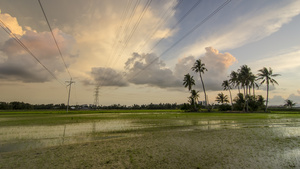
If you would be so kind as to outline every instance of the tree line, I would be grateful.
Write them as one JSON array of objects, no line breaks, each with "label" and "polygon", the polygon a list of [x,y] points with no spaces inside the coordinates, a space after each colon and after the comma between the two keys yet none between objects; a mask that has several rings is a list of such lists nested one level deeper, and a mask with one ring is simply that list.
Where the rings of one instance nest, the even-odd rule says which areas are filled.
[{"label": "tree line", "polygon": [[35,105],[27,103],[15,101],[11,102],[0,102],[0,110],[32,110],[49,109],[66,109],[67,106],[64,104],[35,104]]},{"label": "tree line", "polygon": [[[223,94],[222,92],[218,94],[215,101],[222,104],[218,106],[220,110],[235,110],[248,112],[249,111],[254,111],[262,109],[267,113],[269,98],[269,92],[270,84],[274,85],[279,83],[273,78],[280,75],[278,74],[274,74],[272,69],[264,67],[258,70],[258,74],[256,75],[252,73],[251,68],[246,65],[242,65],[237,71],[232,71],[228,79],[223,81],[221,85],[224,90],[228,90],[230,97],[231,107],[225,103],[229,103],[229,99],[227,95]],[[212,106],[208,104],[206,92],[204,83],[202,75],[204,72],[208,71],[201,59],[196,60],[196,61],[191,69],[196,73],[199,73],[202,86],[204,94],[204,98],[205,102],[201,105],[197,104],[199,97],[199,92],[192,88],[195,84],[195,80],[189,73],[184,75],[183,84],[188,89],[191,94],[188,98],[188,102],[183,109],[191,111],[198,111],[201,107],[205,107],[209,110]],[[265,101],[262,95],[255,95],[255,90],[259,89],[262,84],[266,84],[267,88],[266,99]],[[232,96],[231,89],[238,89],[238,94],[234,99]]]},{"label": "tree line", "polygon": [[[70,106],[71,110],[74,109],[78,110],[83,109],[129,109],[127,110],[134,109],[178,109],[183,105],[180,105],[176,103],[163,103],[155,104],[151,103],[149,104],[143,104],[141,105],[135,104],[131,106],[122,105],[118,104],[113,104],[108,106],[82,105],[74,105]],[[27,103],[15,101],[13,102],[0,102],[0,110],[50,110],[54,109],[59,110],[63,110],[67,108],[68,107],[64,104],[36,104],[34,105]]]}]

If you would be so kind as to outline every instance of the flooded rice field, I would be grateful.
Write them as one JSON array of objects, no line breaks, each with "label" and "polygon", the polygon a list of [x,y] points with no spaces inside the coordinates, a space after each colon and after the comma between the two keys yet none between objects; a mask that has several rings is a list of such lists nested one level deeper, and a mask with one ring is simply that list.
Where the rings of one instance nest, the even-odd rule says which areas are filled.
[{"label": "flooded rice field", "polygon": [[137,129],[144,126],[132,124],[132,121],[126,120],[103,120],[100,122],[78,123],[72,124],[59,125],[51,126],[47,125],[43,126],[16,126],[0,127],[0,152],[4,152],[29,149],[46,147],[53,146],[76,143],[80,143],[116,137],[122,137],[121,135],[117,136],[99,136],[95,133],[102,133],[104,134],[110,132]]},{"label": "flooded rice field", "polygon": [[42,168],[49,165],[56,168],[155,168],[300,168],[300,115],[260,114],[213,114],[203,113],[197,114],[175,113],[119,113],[106,113],[104,114],[84,114],[39,116],[35,117],[0,116],[0,168]]},{"label": "flooded rice field", "polygon": [[[175,117],[168,119],[147,119],[142,118],[138,119],[120,119],[114,114],[110,114],[113,119],[105,120],[101,120],[90,122],[74,123],[58,125],[43,125],[5,126],[0,128],[0,152],[6,152],[39,148],[69,144],[89,142],[98,140],[125,137],[136,136],[135,132],[146,129],[169,130],[174,130],[174,127],[180,131],[214,130],[222,130],[248,128],[271,128],[270,130],[274,132],[277,136],[290,137],[300,137],[300,119],[275,119],[269,118],[271,119],[256,120],[258,119],[248,120],[242,119],[232,120],[198,119],[182,118]],[[74,116],[100,116],[102,115],[88,114],[76,115]],[[156,116],[160,113],[145,113],[146,116],[150,114]],[[8,118],[2,118],[1,121],[12,120]],[[128,113],[125,115],[135,115],[132,113]]]}]

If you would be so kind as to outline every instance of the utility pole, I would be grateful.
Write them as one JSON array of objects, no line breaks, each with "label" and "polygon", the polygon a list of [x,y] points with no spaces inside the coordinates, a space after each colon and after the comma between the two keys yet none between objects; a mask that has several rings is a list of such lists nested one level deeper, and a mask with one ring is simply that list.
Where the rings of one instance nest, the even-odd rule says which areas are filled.
[{"label": "utility pole", "polygon": [[72,83],[75,83],[75,81],[72,81],[72,77],[70,81],[67,81],[65,82],[69,84],[66,86],[69,86],[68,101],[67,108],[67,112],[68,114],[69,107],[69,103],[70,97],[71,87]]}]

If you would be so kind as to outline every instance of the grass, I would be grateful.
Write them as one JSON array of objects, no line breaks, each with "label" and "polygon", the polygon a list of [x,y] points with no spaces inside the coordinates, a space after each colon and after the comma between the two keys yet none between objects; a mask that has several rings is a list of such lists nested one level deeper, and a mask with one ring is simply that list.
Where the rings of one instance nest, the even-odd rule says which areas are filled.
[{"label": "grass", "polygon": [[269,113],[227,113],[221,112],[203,113],[199,113],[183,112],[179,110],[107,110],[85,111],[70,111],[68,114],[64,111],[59,111],[48,110],[44,111],[0,111],[0,126],[9,126],[44,125],[55,125],[77,123],[90,122],[94,122],[102,120],[124,119],[137,120],[144,119],[144,121],[148,120],[152,120],[156,121],[164,119],[168,121],[173,119],[180,120],[198,119],[203,120],[235,120],[244,121],[257,119],[270,119],[299,118],[300,112],[285,112],[277,111]]}]

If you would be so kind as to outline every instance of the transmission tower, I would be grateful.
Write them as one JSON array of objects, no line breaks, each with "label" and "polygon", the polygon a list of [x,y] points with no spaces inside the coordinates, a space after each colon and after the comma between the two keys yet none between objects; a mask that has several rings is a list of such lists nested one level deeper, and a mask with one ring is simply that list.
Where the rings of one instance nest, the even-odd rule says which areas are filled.
[{"label": "transmission tower", "polygon": [[94,97],[95,95],[94,102],[94,106],[97,108],[99,104],[99,98],[98,100],[99,96],[99,85],[97,85],[95,89]]}]

